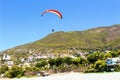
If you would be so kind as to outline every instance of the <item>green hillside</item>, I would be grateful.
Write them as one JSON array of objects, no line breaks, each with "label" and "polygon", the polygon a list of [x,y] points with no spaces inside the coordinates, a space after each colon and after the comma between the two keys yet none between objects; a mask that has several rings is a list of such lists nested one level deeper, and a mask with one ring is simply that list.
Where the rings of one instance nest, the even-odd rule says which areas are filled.
[{"label": "green hillside", "polygon": [[120,25],[111,25],[113,26],[108,26],[100,27],[96,28],[83,31],[79,31],[63,32],[64,31],[56,32],[52,33],[41,39],[37,41],[27,44],[15,47],[4,51],[3,53],[13,54],[14,53],[29,53],[27,52],[31,51],[35,53],[40,53],[38,52],[45,53],[61,53],[59,52],[69,53],[68,49],[69,50],[78,50],[83,51],[98,50],[115,49],[120,49]]}]

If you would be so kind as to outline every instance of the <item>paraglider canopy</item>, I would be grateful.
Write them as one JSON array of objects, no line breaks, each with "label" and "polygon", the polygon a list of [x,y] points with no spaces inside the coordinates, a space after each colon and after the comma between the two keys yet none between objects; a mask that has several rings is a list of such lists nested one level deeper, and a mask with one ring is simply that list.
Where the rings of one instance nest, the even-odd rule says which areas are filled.
[{"label": "paraglider canopy", "polygon": [[52,13],[56,14],[60,19],[62,19],[62,15],[58,10],[48,9],[50,10],[46,10],[40,15],[42,16],[47,13],[49,12]]}]

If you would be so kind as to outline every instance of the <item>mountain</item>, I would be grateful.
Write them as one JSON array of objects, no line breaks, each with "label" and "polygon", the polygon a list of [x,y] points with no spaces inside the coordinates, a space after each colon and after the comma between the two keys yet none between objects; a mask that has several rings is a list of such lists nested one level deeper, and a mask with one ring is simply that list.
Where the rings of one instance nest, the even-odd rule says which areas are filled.
[{"label": "mountain", "polygon": [[14,54],[15,53],[31,53],[29,52],[36,53],[55,53],[55,54],[63,52],[61,53],[69,53],[71,49],[73,52],[74,50],[87,51],[94,50],[98,50],[115,49],[120,49],[120,24],[116,24],[118,25],[107,26],[99,27],[83,31],[78,31],[62,32],[64,31],[56,32],[52,33],[41,39],[37,41],[30,43],[19,46],[6,50],[0,53]]}]

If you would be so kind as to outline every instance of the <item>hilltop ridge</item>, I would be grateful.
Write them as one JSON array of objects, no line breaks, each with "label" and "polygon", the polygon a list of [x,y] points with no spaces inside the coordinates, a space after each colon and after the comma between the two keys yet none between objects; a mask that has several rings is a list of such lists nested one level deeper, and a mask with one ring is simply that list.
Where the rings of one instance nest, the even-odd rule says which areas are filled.
[{"label": "hilltop ridge", "polygon": [[31,51],[35,53],[40,53],[38,52],[45,53],[56,53],[63,52],[68,53],[67,51],[70,49],[82,50],[87,51],[94,50],[99,49],[97,50],[110,49],[119,49],[120,47],[120,24],[116,24],[118,25],[107,26],[99,27],[91,29],[90,29],[83,31],[79,31],[63,32],[65,31],[56,32],[52,33],[41,39],[31,43],[26,44],[19,46],[3,51],[3,53],[11,54],[16,53],[29,53],[27,52]]}]

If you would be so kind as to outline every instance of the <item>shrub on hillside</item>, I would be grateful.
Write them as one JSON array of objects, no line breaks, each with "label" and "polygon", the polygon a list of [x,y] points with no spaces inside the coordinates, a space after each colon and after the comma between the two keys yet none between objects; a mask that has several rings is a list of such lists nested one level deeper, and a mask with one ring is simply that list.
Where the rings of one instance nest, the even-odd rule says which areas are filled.
[{"label": "shrub on hillside", "polygon": [[0,70],[0,74],[2,74],[6,72],[7,70],[8,72],[8,66],[6,65],[2,65],[4,66],[1,66]]},{"label": "shrub on hillside", "polygon": [[106,70],[107,66],[105,61],[103,60],[99,60],[95,62],[94,67],[98,72],[102,72]]},{"label": "shrub on hillside", "polygon": [[24,74],[24,72],[22,68],[17,66],[13,66],[12,68],[8,70],[9,71],[5,73],[5,77],[13,78],[16,77],[18,78],[23,76]]}]

